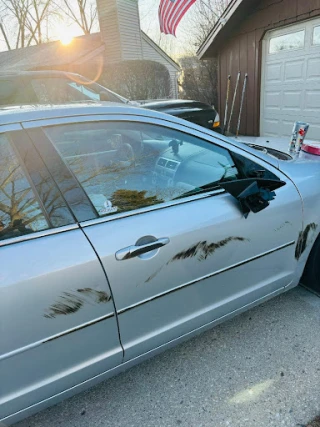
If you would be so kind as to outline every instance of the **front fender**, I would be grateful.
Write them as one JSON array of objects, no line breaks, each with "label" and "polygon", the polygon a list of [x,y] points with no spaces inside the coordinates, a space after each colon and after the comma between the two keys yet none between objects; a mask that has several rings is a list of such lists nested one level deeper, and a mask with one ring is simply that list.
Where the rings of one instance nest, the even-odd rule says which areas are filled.
[{"label": "front fender", "polygon": [[300,278],[302,275],[308,258],[315,241],[320,233],[320,157],[302,153],[293,161],[289,162],[281,162],[280,167],[281,171],[294,183],[301,197],[303,209],[303,229],[300,233],[299,238],[296,244],[296,257],[298,261],[298,268],[297,273]]}]

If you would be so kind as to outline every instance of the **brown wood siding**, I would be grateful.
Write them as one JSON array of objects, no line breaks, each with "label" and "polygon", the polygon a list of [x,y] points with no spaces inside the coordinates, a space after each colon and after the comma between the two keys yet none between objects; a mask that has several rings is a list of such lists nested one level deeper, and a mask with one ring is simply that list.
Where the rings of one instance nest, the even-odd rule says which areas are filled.
[{"label": "brown wood siding", "polygon": [[228,39],[223,41],[222,48],[218,50],[219,64],[219,109],[223,123],[226,99],[227,77],[231,74],[231,88],[229,100],[229,114],[238,71],[241,71],[241,78],[232,122],[231,131],[235,132],[238,119],[242,86],[245,73],[248,73],[248,83],[240,130],[241,134],[259,136],[260,120],[261,63],[262,40],[266,31],[290,24],[300,22],[320,15],[320,0],[260,0],[254,8],[247,11],[247,18],[238,24],[237,29],[230,34]]}]

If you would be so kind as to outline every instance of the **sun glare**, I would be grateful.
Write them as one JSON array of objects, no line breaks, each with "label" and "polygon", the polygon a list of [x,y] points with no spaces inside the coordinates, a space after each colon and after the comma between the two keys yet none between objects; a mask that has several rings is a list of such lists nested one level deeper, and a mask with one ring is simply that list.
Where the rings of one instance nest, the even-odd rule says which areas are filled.
[{"label": "sun glare", "polygon": [[63,30],[59,36],[59,39],[62,45],[68,45],[72,42],[73,38],[73,35],[67,31],[65,30]]}]

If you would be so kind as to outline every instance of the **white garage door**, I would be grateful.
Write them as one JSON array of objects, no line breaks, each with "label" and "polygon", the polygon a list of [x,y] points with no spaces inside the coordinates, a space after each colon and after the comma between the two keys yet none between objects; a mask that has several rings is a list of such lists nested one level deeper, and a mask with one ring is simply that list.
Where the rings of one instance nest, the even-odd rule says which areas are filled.
[{"label": "white garage door", "polygon": [[311,123],[307,139],[320,140],[320,19],[314,19],[296,25],[284,27],[279,30],[268,32],[263,43],[263,48],[261,108],[260,132],[262,136],[291,136],[293,124],[296,120]]}]

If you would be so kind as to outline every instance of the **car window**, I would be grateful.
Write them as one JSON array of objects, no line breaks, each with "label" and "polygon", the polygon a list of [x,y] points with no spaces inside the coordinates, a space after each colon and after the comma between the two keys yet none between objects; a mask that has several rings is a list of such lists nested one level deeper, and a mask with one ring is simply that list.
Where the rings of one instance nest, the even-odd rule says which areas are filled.
[{"label": "car window", "polygon": [[91,98],[83,93],[72,86],[73,82],[68,79],[58,78],[44,78],[42,79],[38,78],[31,81],[32,86],[40,103],[64,103],[81,101],[90,100]]},{"label": "car window", "polygon": [[[24,131],[17,131],[13,132],[10,132],[11,141],[13,144],[23,162],[29,178],[42,203],[52,227],[56,228],[66,226],[74,223],[75,221],[65,201],[62,196],[60,191],[53,178],[53,174],[51,175],[48,170],[31,140],[28,137]],[[72,185],[67,188],[72,191]]]},{"label": "car window", "polygon": [[[40,103],[62,103],[88,101],[98,101],[103,100],[113,102],[122,102],[120,98],[116,97],[113,93],[94,83],[89,82],[86,84],[82,82],[73,81],[67,78],[61,78],[52,77],[48,78],[40,78],[32,79],[31,83],[34,91]],[[101,92],[103,92],[103,99],[101,99]]]},{"label": "car window", "polygon": [[137,209],[162,203],[200,193],[218,189],[221,182],[238,179],[238,171],[228,151],[220,147],[187,134],[163,127],[139,123],[98,122],[49,127],[45,131],[68,166],[80,182],[100,216]]},{"label": "car window", "polygon": [[38,101],[33,90],[29,84],[25,85],[23,78],[15,78],[17,79],[10,80],[4,79],[0,79],[0,105],[9,105],[32,104]]},{"label": "car window", "polygon": [[4,134],[0,134],[0,150],[1,154],[0,161],[0,240],[21,236],[50,228],[49,223],[32,188],[13,148],[10,142],[9,137]]}]

